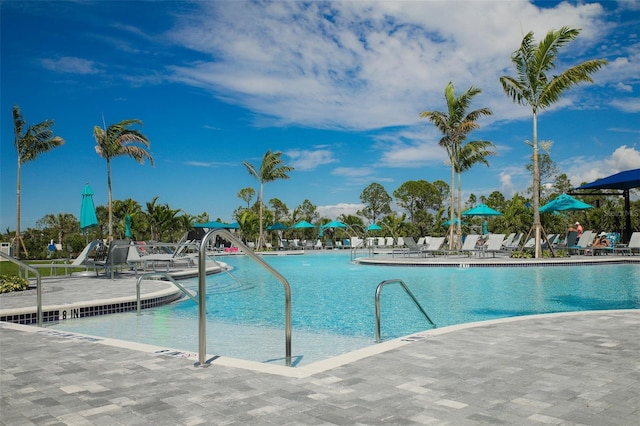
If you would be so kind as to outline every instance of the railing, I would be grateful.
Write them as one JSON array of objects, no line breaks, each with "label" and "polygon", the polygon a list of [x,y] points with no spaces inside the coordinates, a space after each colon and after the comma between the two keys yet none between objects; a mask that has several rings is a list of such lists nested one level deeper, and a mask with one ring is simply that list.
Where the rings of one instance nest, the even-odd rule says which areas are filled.
[{"label": "railing", "polygon": [[401,286],[417,307],[429,323],[435,328],[436,326],[425,311],[421,306],[413,294],[402,280],[398,279],[393,279],[380,282],[376,289],[375,298],[375,316],[376,320],[375,335],[375,340],[377,344],[381,341],[380,336],[380,295],[383,287],[388,284],[397,283],[401,285]]},{"label": "railing", "polygon": [[36,291],[37,303],[37,326],[42,327],[43,323],[42,300],[42,287],[41,278],[40,274],[38,270],[3,252],[0,252],[0,256],[10,261],[15,264],[20,268],[24,269],[25,271],[29,271],[34,273],[36,277],[37,285]]},{"label": "railing", "polygon": [[198,300],[187,290],[180,284],[171,277],[168,273],[162,272],[151,272],[143,274],[139,277],[136,283],[137,310],[137,314],[141,315],[141,283],[143,279],[150,277],[156,276],[160,276],[166,279],[172,283],[194,302],[198,304]]},{"label": "railing", "polygon": [[284,277],[250,249],[245,244],[226,229],[214,229],[207,232],[200,243],[199,254],[199,287],[198,291],[199,317],[199,359],[197,365],[204,367],[209,365],[210,361],[206,359],[206,248],[210,239],[216,236],[221,236],[242,249],[245,254],[255,261],[282,283],[285,295],[285,343],[286,365],[291,366],[292,359],[291,350],[291,336],[292,332],[291,317],[291,292],[289,283]]}]

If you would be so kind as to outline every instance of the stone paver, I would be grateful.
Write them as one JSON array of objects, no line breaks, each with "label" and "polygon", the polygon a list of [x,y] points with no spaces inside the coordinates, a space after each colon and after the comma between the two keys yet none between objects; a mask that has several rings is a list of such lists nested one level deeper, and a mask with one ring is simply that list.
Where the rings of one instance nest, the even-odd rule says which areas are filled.
[{"label": "stone paver", "polygon": [[302,378],[291,377],[213,364],[209,368],[195,367],[192,361],[43,333],[22,330],[25,326],[1,324],[0,370],[1,388],[0,422],[13,425],[82,424],[128,425],[135,424],[182,425],[216,424],[223,425],[368,425],[389,424],[468,425],[489,424],[512,425],[636,425],[640,416],[640,310],[550,315],[490,323],[433,334],[400,347]]}]

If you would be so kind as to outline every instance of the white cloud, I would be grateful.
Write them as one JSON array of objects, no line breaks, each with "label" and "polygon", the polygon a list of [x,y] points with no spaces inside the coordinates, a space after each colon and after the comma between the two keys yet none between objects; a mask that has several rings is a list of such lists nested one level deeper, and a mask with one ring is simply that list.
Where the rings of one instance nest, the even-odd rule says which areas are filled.
[{"label": "white cloud", "polygon": [[582,157],[573,158],[569,164],[567,174],[573,186],[578,186],[584,182],[588,183],[596,180],[622,171],[640,168],[640,152],[635,148],[622,145],[613,151],[609,157],[603,159]]},{"label": "white cloud", "polygon": [[571,4],[564,2],[551,8],[540,8],[524,1],[504,2],[396,2],[350,1],[346,2],[206,2],[195,15],[182,14],[175,28],[166,35],[175,43],[202,53],[204,59],[198,62],[170,67],[173,80],[204,88],[273,120],[271,124],[287,124],[360,130],[419,124],[418,112],[442,105],[442,91],[450,80],[462,91],[472,85],[484,90],[477,104],[489,106],[501,120],[528,117],[528,108],[514,108],[512,102],[504,96],[497,80],[500,75],[514,73],[508,57],[518,46],[524,32],[531,30],[540,38],[550,29],[566,25],[582,28],[581,45],[588,44],[606,28],[601,21],[604,12],[600,4]]},{"label": "white cloud", "polygon": [[363,209],[364,205],[360,203],[340,203],[333,205],[317,206],[317,210],[321,217],[327,217],[331,219],[335,219],[342,214],[347,215],[356,215],[357,211]]},{"label": "white cloud", "polygon": [[299,171],[305,171],[312,170],[322,165],[333,163],[338,161],[330,150],[326,149],[317,149],[315,150],[289,150],[285,152],[285,155],[289,156],[291,159],[290,165]]},{"label": "white cloud", "polygon": [[640,98],[630,98],[628,99],[617,99],[610,102],[610,105],[624,112],[631,113],[635,113],[640,112]]},{"label": "white cloud", "polygon": [[52,59],[48,58],[40,60],[43,67],[52,71],[60,73],[81,74],[95,74],[101,72],[94,62],[85,59],[74,57],[62,57],[58,59]]}]

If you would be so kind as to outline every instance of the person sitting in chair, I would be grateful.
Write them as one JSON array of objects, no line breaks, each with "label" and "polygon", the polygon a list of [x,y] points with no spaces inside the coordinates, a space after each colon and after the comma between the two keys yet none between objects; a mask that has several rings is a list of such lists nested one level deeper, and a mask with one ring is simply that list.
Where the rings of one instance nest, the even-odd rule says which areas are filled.
[{"label": "person sitting in chair", "polygon": [[591,243],[591,247],[596,248],[610,247],[610,242],[605,232],[601,232],[594,240],[592,244]]},{"label": "person sitting in chair", "polygon": [[582,226],[579,222],[575,222],[575,228],[571,226],[569,227],[568,231],[571,232],[577,232],[578,234],[578,239],[581,235],[582,236],[583,231],[583,227]]}]

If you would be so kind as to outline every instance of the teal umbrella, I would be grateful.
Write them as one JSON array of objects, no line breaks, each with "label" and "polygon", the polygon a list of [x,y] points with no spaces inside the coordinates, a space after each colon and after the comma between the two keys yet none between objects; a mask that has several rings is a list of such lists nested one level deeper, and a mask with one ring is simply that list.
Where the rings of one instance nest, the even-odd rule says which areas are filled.
[{"label": "teal umbrella", "polygon": [[[443,226],[448,226],[452,223],[450,222],[452,221],[448,220],[441,225]],[[454,224],[456,224],[458,223],[458,219],[456,218],[454,218]],[[466,225],[466,224],[463,220],[461,223],[462,225]]]},{"label": "teal umbrella", "polygon": [[98,224],[93,197],[94,194],[89,184],[87,182],[82,193],[82,198],[80,214],[80,227],[83,232],[90,228],[98,226]]},{"label": "teal umbrella", "polygon": [[479,204],[473,208],[462,213],[461,216],[493,216],[502,215],[502,213],[495,210],[485,204]]},{"label": "teal umbrella", "polygon": [[347,225],[339,221],[335,220],[321,226],[325,229],[330,228],[347,228]]},{"label": "teal umbrella", "polygon": [[130,237],[132,236],[131,229],[131,217],[128,213],[125,217],[125,237],[131,238]]},{"label": "teal umbrella", "polygon": [[305,228],[312,228],[316,227],[312,224],[308,222],[303,220],[295,224],[292,228],[298,229]]},{"label": "teal umbrella", "polygon": [[276,222],[276,223],[267,227],[267,230],[285,230],[289,228],[285,225],[279,222]]},{"label": "teal umbrella", "polygon": [[541,212],[572,211],[576,211],[590,209],[594,207],[577,199],[576,199],[566,194],[561,194],[553,200],[543,206],[538,210]]},{"label": "teal umbrella", "polygon": [[238,229],[240,225],[236,222],[231,224],[228,224],[216,221],[209,221],[211,222],[201,223],[197,223],[193,224],[194,229],[195,228],[201,228],[222,229]]},{"label": "teal umbrella", "polygon": [[382,230],[382,228],[378,225],[374,223],[372,224],[371,224],[365,228],[368,231],[375,231]]}]

